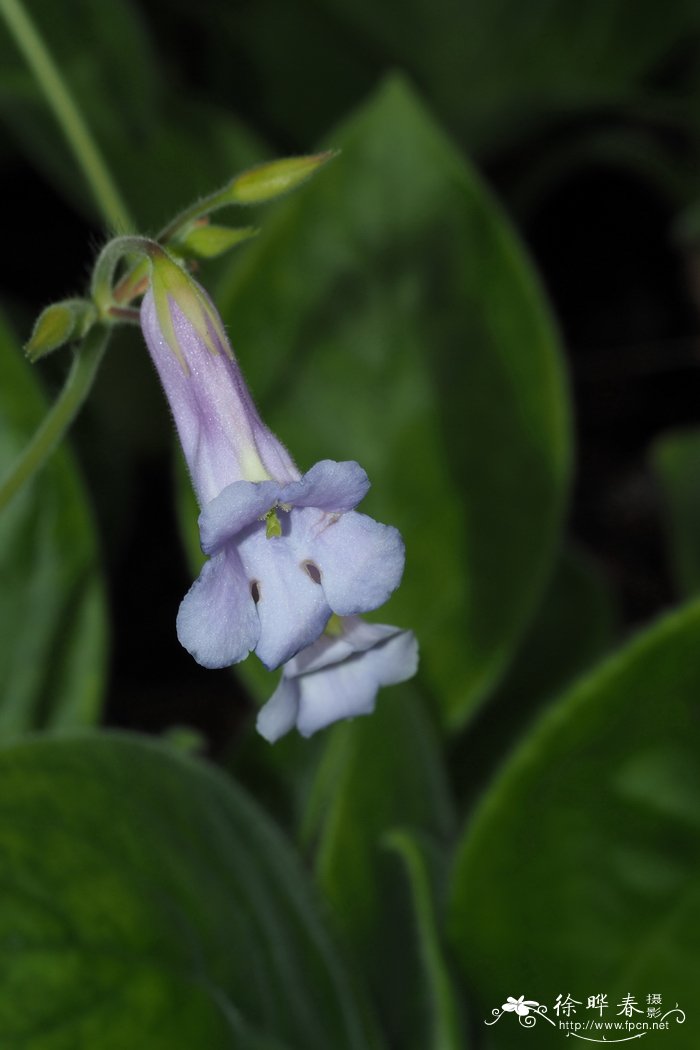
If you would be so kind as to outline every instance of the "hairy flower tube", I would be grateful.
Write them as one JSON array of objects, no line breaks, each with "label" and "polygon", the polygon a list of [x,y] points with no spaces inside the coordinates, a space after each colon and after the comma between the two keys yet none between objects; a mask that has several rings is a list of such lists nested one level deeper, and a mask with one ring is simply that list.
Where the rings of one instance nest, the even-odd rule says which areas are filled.
[{"label": "hairy flower tube", "polygon": [[354,616],[343,619],[334,618],[331,630],[284,665],[282,678],[274,694],[258,713],[257,730],[272,743],[295,726],[304,737],[341,719],[370,714],[374,709],[378,688],[407,680],[416,673],[418,658],[417,642],[412,632],[387,625],[369,624]]},{"label": "hairy flower tube", "polygon": [[348,617],[380,607],[399,584],[404,564],[404,546],[398,531],[353,510],[370,488],[366,473],[356,462],[320,461],[302,476],[284,447],[260,419],[213,305],[203,290],[168,257],[154,260],[152,282],[140,309],[144,337],[168,399],[201,509],[199,524],[202,549],[210,557],[179,608],[177,627],[179,640],[201,665],[211,668],[232,665],[254,651],[269,669],[277,668],[319,638],[333,613]]}]

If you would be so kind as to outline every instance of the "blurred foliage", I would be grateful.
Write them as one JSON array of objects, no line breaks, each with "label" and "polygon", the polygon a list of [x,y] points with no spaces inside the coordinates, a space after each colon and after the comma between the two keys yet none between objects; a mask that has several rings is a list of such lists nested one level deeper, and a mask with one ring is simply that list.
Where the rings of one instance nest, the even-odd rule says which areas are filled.
[{"label": "blurred foliage", "polygon": [[[700,785],[697,758],[699,744],[697,698],[700,687],[700,608],[694,604],[669,617],[629,645],[565,696],[518,748],[471,819],[457,852],[453,876],[450,934],[479,1017],[487,1018],[504,999],[505,988],[525,988],[527,998],[583,993],[604,989],[612,1005],[632,991],[639,1002],[649,991],[662,991],[666,1005],[692,1003],[697,946]],[[506,1017],[489,1032],[488,1047],[512,1047],[513,1035]],[[691,1024],[674,1032],[673,1046],[692,1048],[697,1043]],[[539,1046],[555,1046],[563,1036],[538,1025]]]},{"label": "blurred foliage", "polygon": [[418,940],[424,973],[422,985],[416,991],[424,1019],[405,1037],[402,1045],[427,1048],[427,1050],[467,1050],[464,1013],[449,962],[445,955],[441,932],[444,889],[444,855],[436,850],[433,843],[421,836],[401,830],[393,830],[385,839],[383,844],[394,852],[402,861],[409,881],[416,928],[415,935]]},{"label": "blurred foliage", "polygon": [[392,689],[371,719],[360,719],[333,729],[309,790],[302,838],[311,845],[317,882],[333,907],[356,962],[383,1007],[383,1015],[394,1042],[408,1046],[412,1037],[417,1046],[425,1036],[422,1012],[414,1009],[421,1000],[422,975],[412,948],[416,931],[406,923],[406,893],[397,880],[396,861],[385,848],[384,835],[398,826],[418,829],[444,848],[454,832],[455,818],[443,758],[434,728],[430,725],[420,696],[410,683]]},{"label": "blurred foliage", "polygon": [[577,548],[570,548],[561,553],[540,605],[523,638],[505,677],[478,716],[472,732],[457,739],[453,745],[450,763],[455,789],[461,800],[478,795],[507,750],[516,743],[542,710],[570,683],[594,664],[613,646],[617,631],[617,613],[609,584],[599,566]]},{"label": "blurred foliage", "polygon": [[[89,726],[99,720],[104,687],[106,647],[105,598],[91,513],[72,456],[63,448],[40,477],[24,489],[0,516],[0,681],[3,687],[0,708],[0,735],[3,739],[31,729]],[[45,414],[46,403],[5,322],[0,323],[0,478],[5,475]]]},{"label": "blurred foliage", "polygon": [[686,596],[694,596],[700,589],[700,433],[695,430],[662,435],[652,450],[652,462],[664,495],[669,555],[674,577],[679,593]]},{"label": "blurred foliage", "polygon": [[[286,843],[260,810],[244,794],[206,768],[171,751],[129,737],[86,735],[66,741],[38,740],[0,751],[3,820],[0,829],[4,889],[0,917],[4,950],[1,956],[0,1036],[4,1045],[37,1048],[76,1046],[179,1048],[240,1046],[258,1050],[279,1050],[297,1046],[365,1049],[381,1045],[323,927],[305,877]],[[31,842],[22,835],[26,827],[33,828]]]},{"label": "blurred foliage", "polygon": [[[252,163],[329,146],[343,151],[310,185],[272,208],[247,207],[242,222],[263,232],[229,259],[204,260],[198,274],[220,307],[256,403],[303,469],[322,458],[359,459],[373,482],[363,510],[400,528],[408,544],[405,583],[375,619],[416,629],[423,659],[418,679],[380,695],[374,716],[270,747],[254,733],[252,714],[277,681],[253,660],[219,675],[192,667],[174,639],[177,604],[201,564],[194,500],[169,432],[166,409],[137,334],[115,337],[82,420],[44,472],[0,514],[0,878],[0,1042],[3,1050],[161,1046],[280,1050],[391,1045],[404,1050],[554,1046],[567,1036],[540,1021],[535,1036],[518,1032],[514,1015],[483,1025],[511,992],[551,1004],[561,995],[661,993],[690,1012],[672,1045],[694,1047],[693,980],[697,943],[699,609],[688,605],[623,645],[621,635],[697,590],[700,573],[696,238],[700,139],[700,15],[690,0],[653,4],[623,0],[370,3],[366,0],[149,1],[25,0],[134,218],[145,234]],[[24,337],[47,300],[82,293],[90,255],[106,233],[85,176],[0,17],[0,184],[6,248],[0,261],[2,308]],[[6,322],[0,324],[0,478],[6,473],[45,412],[46,401]],[[65,733],[98,723],[163,730],[162,743],[96,731]],[[35,369],[54,391],[67,365],[61,351]],[[196,749],[221,759],[221,773],[185,754]],[[108,575],[111,614],[107,624],[102,559]]]},{"label": "blurred foliage", "polygon": [[[266,0],[232,6],[221,0],[209,4],[210,32],[183,0],[168,4],[155,0],[153,7],[165,31],[163,12],[175,12],[177,21],[169,33],[182,32],[182,23],[194,23],[212,49],[214,86],[221,92],[240,87],[231,53],[245,66],[244,99],[259,123],[303,143],[321,136],[337,116],[371,88],[388,66],[405,69],[472,152],[499,151],[517,139],[537,134],[542,124],[603,108],[632,108],[657,99],[672,111],[698,85],[693,60],[697,53],[698,12],[691,0],[670,0],[661,14],[657,5],[626,0],[600,0],[582,5],[563,0],[534,0],[526,5],[510,0],[491,2],[438,0],[427,7],[423,0],[352,3],[348,0]],[[682,60],[676,77],[663,78],[677,54]]]}]

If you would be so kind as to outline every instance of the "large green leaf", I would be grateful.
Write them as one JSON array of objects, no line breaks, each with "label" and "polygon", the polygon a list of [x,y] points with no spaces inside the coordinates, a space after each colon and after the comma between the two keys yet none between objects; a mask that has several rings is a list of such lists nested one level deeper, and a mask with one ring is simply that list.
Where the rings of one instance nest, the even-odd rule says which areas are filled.
[{"label": "large green leaf", "polygon": [[323,927],[298,861],[262,811],[232,784],[206,766],[138,738],[92,734],[73,738],[37,740],[0,751],[0,866],[3,890],[0,902],[0,1044],[8,1050],[122,1050],[126,1047],[251,1050],[365,1049],[377,1045],[373,1030]]},{"label": "large green leaf", "polygon": [[536,703],[550,698],[562,690],[575,677],[593,665],[612,644],[615,634],[617,615],[610,585],[599,565],[582,550],[570,545],[562,551],[539,607],[523,639],[506,676],[499,686],[497,697],[504,709],[520,705],[531,711]]},{"label": "large green leaf", "polygon": [[436,731],[426,714],[424,703],[413,682],[382,691],[374,714],[333,728],[311,788],[302,833],[304,840],[314,848],[316,878],[332,905],[358,965],[362,965],[395,1041],[407,1047],[409,1034],[425,1033],[427,1020],[422,991],[424,980],[411,904],[401,871],[384,844],[386,833],[398,827],[419,830],[444,844],[454,832],[454,816]]},{"label": "large green leaf", "polygon": [[668,541],[669,561],[678,591],[687,596],[696,594],[700,589],[700,431],[689,430],[670,433],[657,440],[652,451],[652,462],[659,481],[664,500],[665,522]]},{"label": "large green leaf", "polygon": [[467,1050],[462,1014],[442,937],[442,886],[444,879],[435,876],[434,869],[439,868],[440,874],[445,866],[441,855],[436,856],[431,843],[414,834],[401,830],[395,830],[386,837],[386,844],[402,859],[410,885],[416,931],[419,943],[427,995],[429,1022],[423,1031],[414,1033],[410,1044],[418,1050]]},{"label": "large green leaf", "polygon": [[[81,726],[93,723],[98,718],[103,688],[106,640],[104,595],[92,519],[77,472],[69,453],[60,449],[45,470],[0,513],[0,735],[6,736],[32,728]],[[39,424],[47,406],[6,325],[0,323],[0,477],[4,476]]]},{"label": "large green leaf", "polygon": [[[638,638],[561,700],[515,753],[467,826],[454,866],[450,934],[468,984],[476,1018],[491,1019],[491,1011],[512,995],[521,995],[552,1007],[557,995],[572,994],[582,1018],[598,1017],[586,1011],[588,996],[603,992],[611,1006],[605,1018],[615,1020],[622,995],[633,994],[645,1010],[647,993],[663,993],[665,1007],[693,1008],[700,925],[700,724],[696,710],[700,687],[700,605],[695,604],[669,617]],[[515,1017],[511,1013],[489,1029],[489,1046],[512,1048]],[[692,1020],[683,1028],[674,1024],[673,1047],[692,1048],[698,1043]],[[541,1033],[539,1045],[550,1045],[549,1036]],[[550,1027],[540,1021],[537,1032]]]},{"label": "large green leaf", "polygon": [[515,743],[527,730],[542,707],[598,661],[603,654],[612,648],[617,616],[609,585],[598,565],[581,551],[572,547],[562,552],[536,614],[524,635],[506,675],[475,721],[456,743],[450,758],[458,796],[462,799],[479,795],[497,767]]},{"label": "large green leaf", "polygon": [[502,671],[545,582],[557,539],[569,465],[567,398],[550,317],[534,274],[495,203],[406,87],[392,80],[330,140],[344,153],[307,188],[288,201],[220,287],[218,297],[254,393],[270,423],[305,468],[320,458],[358,459],[367,469],[374,486],[362,509],[400,527],[407,544],[407,566],[402,586],[380,618],[415,628],[420,638],[424,675],[442,703],[445,721],[461,724]]}]

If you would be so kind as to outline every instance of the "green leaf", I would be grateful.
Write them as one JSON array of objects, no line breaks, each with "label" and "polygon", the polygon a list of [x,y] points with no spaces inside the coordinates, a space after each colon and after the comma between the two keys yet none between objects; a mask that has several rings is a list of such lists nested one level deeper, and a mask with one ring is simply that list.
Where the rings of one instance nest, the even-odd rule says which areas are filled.
[{"label": "green leaf", "polygon": [[[700,692],[700,605],[694,604],[669,617],[640,636],[569,693],[546,716],[510,760],[467,825],[453,871],[450,937],[471,991],[475,1019],[488,1018],[509,994],[524,995],[551,1006],[559,993],[586,1003],[586,996],[602,992],[613,1005],[629,992],[640,1001],[650,992],[663,992],[665,1007],[691,1008],[696,993],[695,964],[700,927],[700,777],[697,759],[700,743],[697,699]],[[489,1032],[489,1047],[513,1047],[512,1018],[505,1016]],[[696,1031],[674,1025],[674,1047],[691,1049],[697,1042]]]},{"label": "green leaf", "polygon": [[497,700],[510,708],[521,706],[531,710],[535,704],[554,696],[611,648],[615,635],[617,615],[609,584],[599,565],[583,551],[572,546],[564,549],[557,563],[539,608],[522,640],[512,664],[497,691]]},{"label": "green leaf", "polygon": [[377,1047],[378,1041],[323,925],[298,860],[261,810],[231,783],[205,765],[136,737],[87,734],[75,738],[39,739],[0,751],[0,858],[3,892],[0,902],[0,1044],[10,1050],[85,1050],[148,1046],[150,1050],[218,1050],[318,1050]]},{"label": "green leaf", "polygon": [[[76,468],[68,451],[61,448],[34,482],[24,488],[0,516],[0,737],[36,728],[81,726],[94,723],[99,716],[105,672],[106,626],[105,602],[92,518]],[[7,327],[0,321],[0,476],[5,475],[41,420],[47,406]]]},{"label": "green leaf", "polygon": [[344,152],[315,182],[284,205],[220,287],[217,300],[229,324],[243,368],[266,418],[305,469],[321,458],[358,459],[367,470],[374,487],[361,509],[400,528],[407,545],[407,566],[402,587],[380,615],[383,621],[413,627],[420,637],[424,677],[442,703],[445,722],[461,725],[502,672],[544,585],[557,541],[569,467],[568,401],[552,323],[536,279],[515,238],[490,196],[406,87],[394,79],[331,138]]},{"label": "green leaf", "polygon": [[445,954],[441,931],[442,925],[436,899],[436,891],[428,860],[431,844],[421,842],[411,833],[397,830],[389,833],[385,840],[386,845],[397,853],[404,865],[409,880],[426,984],[429,990],[432,1019],[429,1037],[414,1041],[416,1046],[429,1050],[466,1050],[467,1046],[453,979]]},{"label": "green leaf", "polygon": [[565,548],[557,563],[539,608],[522,640],[506,675],[470,730],[462,735],[451,755],[451,764],[460,798],[477,796],[507,753],[532,723],[540,709],[612,648],[617,617],[608,583],[597,564],[576,548]]},{"label": "green leaf", "polygon": [[[438,739],[415,685],[408,683],[381,691],[373,716],[338,725],[331,731],[310,792],[302,833],[303,839],[314,847],[316,877],[341,923],[345,937],[382,1006],[387,1023],[398,1045],[406,1045],[407,1037],[424,1023],[421,990],[423,978],[415,945],[415,932],[406,921],[408,901],[394,861],[382,844],[386,832],[394,828],[418,829],[446,842],[454,830],[454,816]],[[417,994],[406,994],[411,987]]]},{"label": "green leaf", "polygon": [[700,431],[688,430],[667,434],[657,440],[652,451],[652,464],[659,481],[665,505],[665,520],[669,558],[675,582],[679,592],[686,596],[692,596],[700,590]]}]

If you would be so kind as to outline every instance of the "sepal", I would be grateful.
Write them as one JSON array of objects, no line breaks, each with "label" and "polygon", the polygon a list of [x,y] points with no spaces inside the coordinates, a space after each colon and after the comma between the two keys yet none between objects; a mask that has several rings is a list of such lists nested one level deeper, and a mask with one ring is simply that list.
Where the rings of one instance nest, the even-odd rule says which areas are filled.
[{"label": "sepal", "polygon": [[171,306],[174,302],[212,354],[216,355],[223,351],[228,357],[232,354],[219,316],[208,297],[189,273],[162,249],[151,256],[151,290],[161,331],[168,345],[179,361],[184,371],[188,372],[188,366],[182,351],[175,329]]}]

